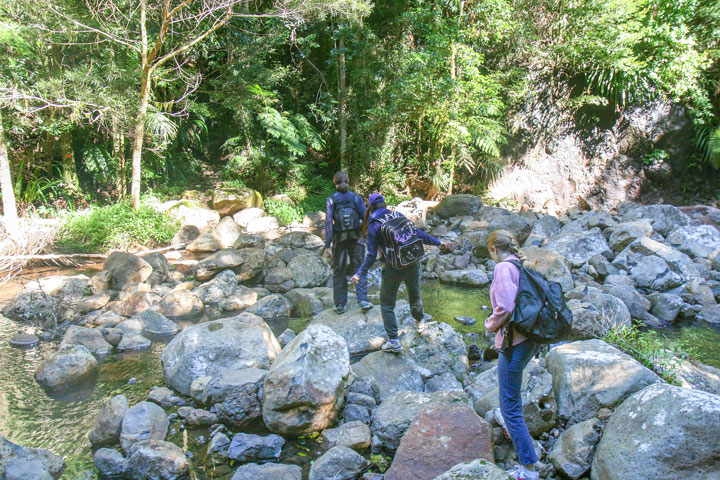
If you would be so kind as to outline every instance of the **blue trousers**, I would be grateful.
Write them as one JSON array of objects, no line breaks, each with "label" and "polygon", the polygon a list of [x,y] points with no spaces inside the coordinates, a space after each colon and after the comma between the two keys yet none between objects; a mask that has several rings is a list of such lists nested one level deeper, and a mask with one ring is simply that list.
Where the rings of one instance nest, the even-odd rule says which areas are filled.
[{"label": "blue trousers", "polygon": [[537,345],[531,340],[527,340],[499,354],[498,365],[499,398],[501,411],[521,465],[531,465],[538,461],[534,448],[532,439],[530,435],[524,418],[521,394],[522,382],[522,371],[537,351]]}]

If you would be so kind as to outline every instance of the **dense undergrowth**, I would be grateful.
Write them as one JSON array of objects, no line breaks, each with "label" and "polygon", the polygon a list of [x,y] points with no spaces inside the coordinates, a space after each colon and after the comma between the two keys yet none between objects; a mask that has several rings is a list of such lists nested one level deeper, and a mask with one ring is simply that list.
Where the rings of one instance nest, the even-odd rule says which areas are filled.
[{"label": "dense undergrowth", "polygon": [[169,216],[156,210],[149,206],[144,205],[135,211],[128,202],[122,202],[114,205],[103,207],[96,207],[87,212],[71,214],[60,229],[56,243],[60,247],[71,251],[84,252],[107,252],[113,250],[126,250],[134,245],[141,245],[149,248],[168,245],[179,228],[179,224]]}]

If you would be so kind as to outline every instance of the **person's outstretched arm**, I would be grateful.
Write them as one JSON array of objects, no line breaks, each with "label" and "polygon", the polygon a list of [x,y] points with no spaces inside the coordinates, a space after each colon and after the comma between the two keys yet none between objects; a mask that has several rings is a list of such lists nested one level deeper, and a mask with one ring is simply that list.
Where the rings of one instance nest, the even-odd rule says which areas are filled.
[{"label": "person's outstretched arm", "polygon": [[360,277],[367,274],[369,270],[376,261],[378,248],[378,236],[380,229],[379,223],[375,222],[369,225],[367,233],[367,241],[366,245],[367,249],[367,254],[363,262],[356,273],[351,279],[351,283],[357,283]]}]

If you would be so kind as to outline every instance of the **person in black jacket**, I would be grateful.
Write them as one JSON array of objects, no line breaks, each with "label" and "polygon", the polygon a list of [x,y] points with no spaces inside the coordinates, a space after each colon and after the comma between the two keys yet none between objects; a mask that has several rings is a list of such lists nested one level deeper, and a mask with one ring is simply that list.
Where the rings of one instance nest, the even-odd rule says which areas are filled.
[{"label": "person in black jacket", "polygon": [[[364,202],[360,196],[354,192],[348,190],[349,179],[347,174],[343,172],[337,172],[333,179],[337,192],[328,197],[326,203],[325,246],[328,257],[333,260],[333,294],[336,313],[343,313],[346,307],[348,292],[348,282],[347,267],[349,262],[351,272],[355,272],[362,263],[365,248],[364,241],[361,234],[362,224],[366,209]],[[367,279],[357,284],[356,293],[359,306],[364,310],[369,310],[373,305],[369,301],[367,295]]]}]

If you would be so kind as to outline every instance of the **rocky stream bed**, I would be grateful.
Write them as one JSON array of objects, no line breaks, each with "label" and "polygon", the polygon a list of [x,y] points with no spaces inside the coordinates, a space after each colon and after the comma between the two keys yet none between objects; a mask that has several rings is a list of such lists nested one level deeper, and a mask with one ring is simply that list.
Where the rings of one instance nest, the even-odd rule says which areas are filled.
[{"label": "rocky stream bed", "polygon": [[[113,253],[97,273],[47,276],[29,282],[4,306],[0,324],[0,479],[176,478],[265,479],[507,479],[503,469],[515,464],[514,451],[503,434],[494,364],[482,327],[493,266],[485,246],[489,234],[500,227],[515,232],[531,265],[562,284],[575,318],[572,339],[533,360],[526,370],[523,394],[525,416],[539,452],[541,477],[602,480],[650,478],[713,480],[720,476],[720,447],[715,440],[720,426],[720,229],[720,211],[705,206],[681,210],[672,206],[623,204],[614,212],[576,210],[561,218],[484,206],[478,197],[454,194],[436,205],[417,199],[397,207],[435,235],[455,241],[459,249],[448,255],[431,248],[423,264],[425,306],[436,322],[419,333],[403,301],[398,306],[404,352],[397,356],[378,351],[385,337],[378,306],[365,314],[352,305],[342,316],[332,312],[331,272],[318,233],[323,214],[308,214],[303,225],[283,230],[259,208],[223,209],[224,217],[200,204],[177,203],[184,226],[176,238],[197,260],[174,255]],[[676,346],[692,351],[697,362],[677,357],[675,387],[628,355],[596,338],[610,327],[638,322],[664,334],[669,352]],[[13,349],[8,342],[17,332],[35,333],[42,341],[34,349]]]}]

